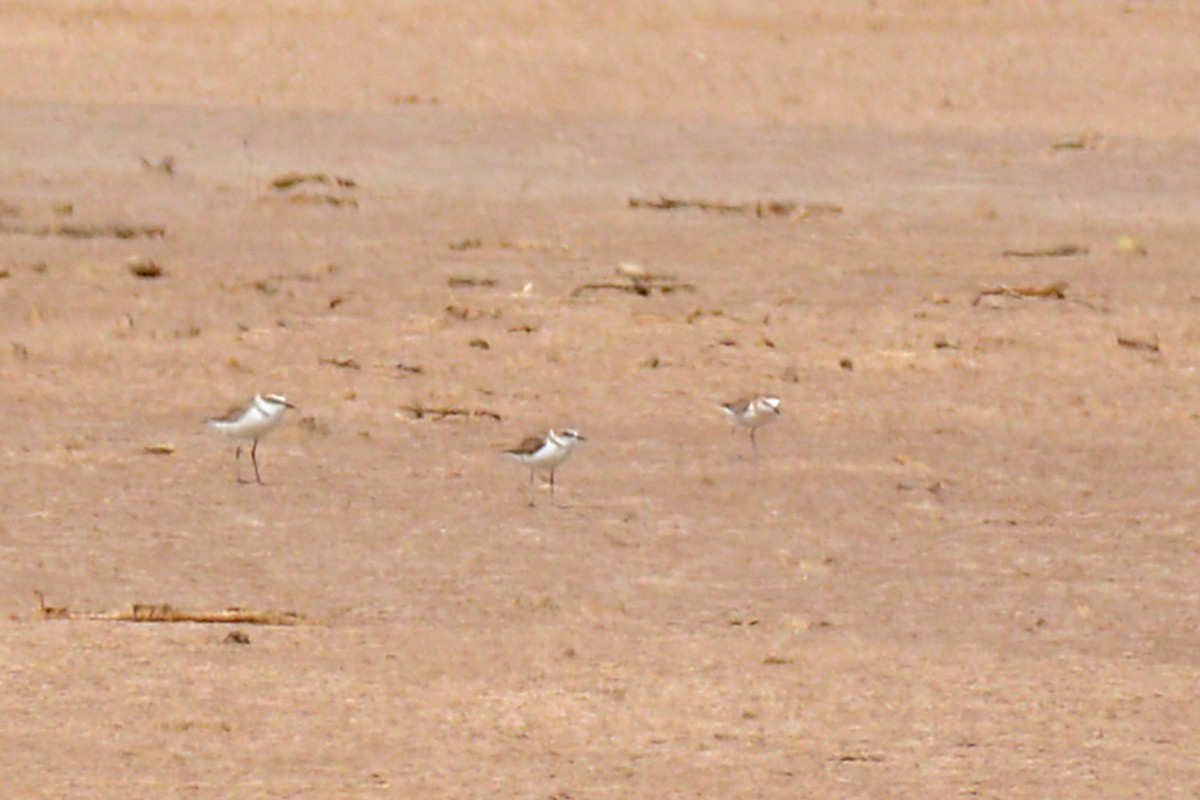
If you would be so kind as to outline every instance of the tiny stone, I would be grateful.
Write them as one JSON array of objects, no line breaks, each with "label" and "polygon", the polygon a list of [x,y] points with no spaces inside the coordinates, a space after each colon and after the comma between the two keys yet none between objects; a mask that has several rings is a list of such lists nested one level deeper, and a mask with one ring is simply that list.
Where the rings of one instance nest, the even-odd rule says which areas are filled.
[{"label": "tiny stone", "polygon": [[244,632],[240,630],[231,631],[224,639],[222,643],[226,644],[249,645],[251,641],[250,637]]},{"label": "tiny stone", "polygon": [[161,267],[151,259],[140,256],[133,256],[125,260],[125,265],[134,276],[141,278],[157,278],[163,276],[163,271]]}]

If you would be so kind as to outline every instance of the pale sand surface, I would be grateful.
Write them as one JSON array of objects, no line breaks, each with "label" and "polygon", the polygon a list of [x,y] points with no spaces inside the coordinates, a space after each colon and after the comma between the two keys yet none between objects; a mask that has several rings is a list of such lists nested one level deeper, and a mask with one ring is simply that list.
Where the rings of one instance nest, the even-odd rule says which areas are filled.
[{"label": "pale sand surface", "polygon": [[[0,530],[0,786],[9,798],[534,797],[1186,798],[1200,793],[1198,580],[1199,290],[1198,10],[1179,2],[750,2],[476,3],[0,2],[0,448],[5,462]],[[301,409],[259,449],[265,488],[235,484],[232,446],[200,423],[256,391],[284,391]],[[309,623],[295,627],[235,626],[251,643],[225,644],[231,626],[39,619],[37,593],[76,612],[122,611],[137,603],[300,612]],[[498,453],[550,424],[578,426],[590,440],[559,472],[559,506],[525,507],[527,473]],[[761,464],[716,406],[754,389],[783,397],[782,421],[760,432]],[[661,196],[735,204],[779,200],[843,210],[806,217],[629,208],[629,199]],[[612,281],[617,263],[633,262],[696,288],[648,296],[576,287]],[[985,287],[1042,287],[1065,281],[1063,299],[978,295]],[[354,180],[276,190],[270,181],[294,170]],[[163,227],[160,238],[78,237],[122,225]],[[412,405],[482,411],[473,418],[413,419]],[[165,275],[139,280],[124,265],[131,255],[155,260]],[[1004,251],[1086,247],[1074,257],[1011,258]],[[1120,345],[1117,338],[1159,343],[1158,354]],[[1146,252],[1121,253],[1123,235]]]}]

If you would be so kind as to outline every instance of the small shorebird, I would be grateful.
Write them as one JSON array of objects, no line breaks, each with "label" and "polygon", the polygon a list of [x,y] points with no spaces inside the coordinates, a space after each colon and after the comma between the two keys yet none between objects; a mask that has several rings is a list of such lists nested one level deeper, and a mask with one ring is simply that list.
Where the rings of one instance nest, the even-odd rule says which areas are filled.
[{"label": "small shorebird", "polygon": [[[531,436],[526,438],[517,447],[504,451],[508,457],[530,467],[530,484],[532,485],[535,472],[539,469],[548,470],[551,499],[553,503],[555,483],[554,479],[555,469],[567,460],[576,444],[587,440],[574,429],[566,429],[560,432],[550,430],[545,436]],[[534,505],[534,500],[531,494],[530,505]]]},{"label": "small shorebird", "polygon": [[206,424],[223,434],[238,440],[236,455],[238,483],[247,483],[240,477],[240,458],[244,440],[252,440],[251,457],[254,468],[256,482],[262,484],[256,457],[256,452],[259,441],[280,424],[286,411],[296,407],[283,396],[278,394],[256,394],[253,398],[243,405],[233,407],[225,415],[208,419]]},{"label": "small shorebird", "polygon": [[776,420],[780,414],[780,408],[781,400],[777,397],[768,395],[749,398],[730,403],[722,404],[721,409],[739,424],[750,429],[750,437],[756,460],[758,455],[755,437],[757,429]]}]

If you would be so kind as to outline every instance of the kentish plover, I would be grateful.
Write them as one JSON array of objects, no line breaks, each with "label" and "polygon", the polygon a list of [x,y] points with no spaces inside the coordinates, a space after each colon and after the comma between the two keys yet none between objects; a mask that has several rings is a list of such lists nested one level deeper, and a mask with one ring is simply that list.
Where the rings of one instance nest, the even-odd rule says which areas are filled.
[{"label": "kentish plover", "polygon": [[781,401],[777,396],[757,396],[730,403],[722,404],[721,409],[739,424],[750,429],[750,438],[756,459],[758,454],[755,436],[757,429],[774,421],[779,417]]},{"label": "kentish plover", "polygon": [[[566,429],[560,432],[551,430],[543,436],[531,436],[526,438],[517,447],[504,451],[507,456],[530,467],[530,483],[532,484],[535,472],[540,469],[549,471],[550,494],[553,503],[555,481],[554,477],[556,468],[567,460],[576,444],[587,440],[574,429]],[[534,505],[532,495],[529,504]]]},{"label": "kentish plover", "polygon": [[251,455],[257,483],[262,484],[256,457],[258,442],[280,424],[286,411],[296,407],[283,396],[278,394],[257,394],[246,403],[232,408],[224,415],[207,420],[207,424],[221,433],[238,440],[236,455],[238,482],[250,482],[241,480],[240,471],[240,457],[244,440],[252,440]]}]

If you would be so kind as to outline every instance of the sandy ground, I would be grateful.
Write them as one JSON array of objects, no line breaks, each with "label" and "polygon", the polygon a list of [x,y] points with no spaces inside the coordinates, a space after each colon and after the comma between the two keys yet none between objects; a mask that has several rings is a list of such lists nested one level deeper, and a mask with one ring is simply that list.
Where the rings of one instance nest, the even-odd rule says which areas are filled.
[{"label": "sandy ground", "polygon": [[[754,2],[472,3],[0,2],[0,443],[5,458],[0,543],[0,784],[9,798],[316,797],[806,797],[1200,797],[1197,473],[1200,343],[1197,11],[1187,2]],[[238,485],[232,449],[201,422],[256,391],[283,391],[301,407],[260,449],[265,486]],[[556,504],[499,451],[550,425],[576,425],[590,440],[559,473]],[[300,613],[300,626],[129,623],[80,618],[142,604]],[[759,462],[716,405],[755,390],[783,397],[782,421],[761,432]],[[676,291],[642,295],[619,289],[621,261],[674,277]],[[741,207],[740,211],[630,206],[663,197]],[[271,181],[291,172],[327,177],[280,190]],[[160,278],[133,276],[130,256],[159,264]],[[77,617],[46,620],[37,596]],[[415,407],[469,412],[440,419]]]}]

